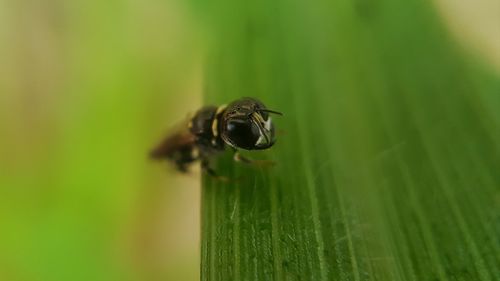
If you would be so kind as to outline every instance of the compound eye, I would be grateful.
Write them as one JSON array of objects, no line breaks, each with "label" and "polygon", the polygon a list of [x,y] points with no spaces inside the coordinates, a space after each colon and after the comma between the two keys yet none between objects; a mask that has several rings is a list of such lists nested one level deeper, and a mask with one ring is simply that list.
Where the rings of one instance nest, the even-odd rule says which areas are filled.
[{"label": "compound eye", "polygon": [[232,120],[227,123],[226,128],[226,136],[235,147],[246,149],[253,149],[257,140],[260,136],[260,132],[257,126],[250,121],[240,120]]}]

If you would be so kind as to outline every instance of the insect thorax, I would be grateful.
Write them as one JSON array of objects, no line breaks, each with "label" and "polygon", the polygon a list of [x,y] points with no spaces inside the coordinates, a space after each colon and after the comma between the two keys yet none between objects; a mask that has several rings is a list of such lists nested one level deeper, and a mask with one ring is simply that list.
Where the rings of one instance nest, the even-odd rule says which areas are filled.
[{"label": "insect thorax", "polygon": [[193,118],[191,119],[189,127],[191,133],[196,136],[196,142],[201,150],[200,153],[208,154],[216,152],[224,149],[224,143],[220,136],[219,131],[219,126],[221,114],[225,107],[207,106],[197,111]]}]

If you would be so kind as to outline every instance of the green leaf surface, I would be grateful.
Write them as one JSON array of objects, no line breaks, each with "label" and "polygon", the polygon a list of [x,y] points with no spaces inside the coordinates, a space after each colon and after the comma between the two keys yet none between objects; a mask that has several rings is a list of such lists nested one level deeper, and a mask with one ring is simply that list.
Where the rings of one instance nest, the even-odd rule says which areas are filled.
[{"label": "green leaf surface", "polygon": [[242,180],[225,183],[206,176],[203,180],[202,213],[202,259],[201,272],[203,280],[472,280],[499,280],[500,269],[500,79],[489,71],[488,67],[470,58],[447,32],[430,2],[413,0],[353,1],[218,1],[198,5],[213,27],[213,45],[208,55],[205,82],[207,103],[216,104],[226,103],[243,96],[258,97],[270,108],[284,112],[284,116],[274,119],[280,133],[276,145],[268,151],[244,154],[259,159],[272,159],[278,163],[273,167],[252,167],[232,162],[230,152],[216,160],[214,167],[221,174]]}]

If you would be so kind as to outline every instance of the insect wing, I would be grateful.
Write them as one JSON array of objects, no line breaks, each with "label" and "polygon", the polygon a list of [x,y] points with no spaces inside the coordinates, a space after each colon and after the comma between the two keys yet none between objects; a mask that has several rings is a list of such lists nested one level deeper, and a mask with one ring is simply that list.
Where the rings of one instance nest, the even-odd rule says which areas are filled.
[{"label": "insect wing", "polygon": [[186,123],[181,127],[177,128],[177,130],[173,130],[166,138],[150,152],[150,157],[153,159],[163,159],[172,157],[175,152],[187,147],[191,147],[195,142],[196,138],[189,130]]}]

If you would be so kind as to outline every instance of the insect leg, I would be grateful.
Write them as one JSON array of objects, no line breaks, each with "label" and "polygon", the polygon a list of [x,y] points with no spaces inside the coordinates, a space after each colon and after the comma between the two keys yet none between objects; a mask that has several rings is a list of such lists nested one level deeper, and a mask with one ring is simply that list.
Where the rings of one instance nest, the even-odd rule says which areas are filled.
[{"label": "insect leg", "polygon": [[209,161],[206,159],[202,159],[201,164],[201,166],[202,170],[206,172],[215,179],[218,180],[225,182],[229,182],[230,180],[229,178],[224,176],[220,176],[214,169],[210,167]]},{"label": "insect leg", "polygon": [[275,164],[275,162],[270,160],[254,160],[246,157],[242,155],[236,150],[235,150],[233,158],[235,162],[241,162],[247,164],[261,166],[270,166]]}]

